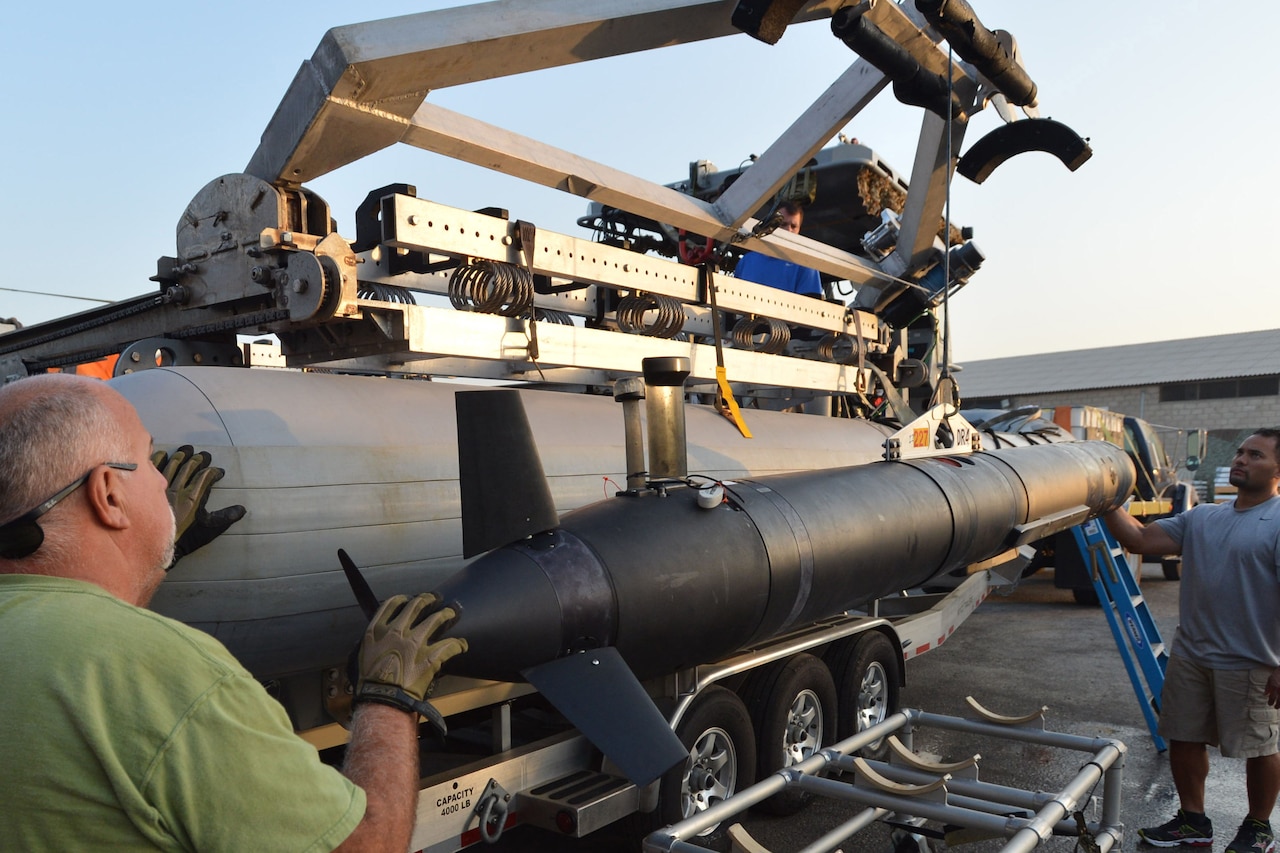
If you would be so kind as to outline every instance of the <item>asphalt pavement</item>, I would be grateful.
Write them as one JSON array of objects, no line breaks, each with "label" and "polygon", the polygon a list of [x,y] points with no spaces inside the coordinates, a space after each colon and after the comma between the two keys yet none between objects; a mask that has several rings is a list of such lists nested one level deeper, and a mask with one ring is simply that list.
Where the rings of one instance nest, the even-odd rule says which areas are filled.
[{"label": "asphalt pavement", "polygon": [[[1070,591],[1055,588],[1050,571],[1023,580],[1011,593],[994,592],[943,646],[909,662],[902,706],[946,715],[965,716],[967,695],[995,712],[1016,717],[1048,705],[1045,728],[1076,735],[1117,739],[1127,746],[1123,775],[1121,818],[1126,829],[1122,850],[1154,850],[1139,843],[1135,829],[1165,822],[1178,807],[1165,753],[1157,752],[1140,707],[1101,609],[1075,604]],[[980,752],[982,780],[1033,790],[1059,790],[1084,763],[1080,753],[922,728],[916,735],[916,750],[939,761],[956,761]],[[794,851],[853,816],[862,807],[820,798],[796,816],[778,819],[750,814],[741,822],[758,842],[774,853]],[[1244,761],[1222,758],[1213,749],[1206,808],[1216,827],[1216,850],[1224,850],[1245,812]],[[606,834],[577,842],[525,827],[503,841],[498,850],[610,853],[628,848],[619,837]],[[1162,637],[1169,643],[1176,627],[1179,582],[1164,580],[1159,565],[1145,565],[1141,589]],[[886,853],[894,848],[889,827],[877,823],[842,844],[843,853]],[[1069,852],[1077,846],[1074,838],[1051,838],[1038,849]],[[998,841],[981,841],[958,848],[968,851],[994,851],[1003,845]]]}]

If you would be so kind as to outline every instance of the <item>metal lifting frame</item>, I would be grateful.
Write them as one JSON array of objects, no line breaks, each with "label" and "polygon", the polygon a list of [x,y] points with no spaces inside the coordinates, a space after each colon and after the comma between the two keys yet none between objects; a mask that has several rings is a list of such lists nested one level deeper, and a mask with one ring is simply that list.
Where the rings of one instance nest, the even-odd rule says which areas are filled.
[{"label": "metal lifting frame", "polygon": [[[868,807],[803,849],[800,853],[827,853],[873,822],[893,815],[896,821],[933,821],[1007,838],[1004,853],[1026,853],[1053,835],[1088,836],[1094,842],[1085,848],[1103,853],[1120,848],[1123,836],[1120,808],[1122,772],[1126,747],[1117,740],[1079,736],[1043,730],[1042,712],[1017,720],[996,717],[969,700],[990,722],[905,709],[868,729],[783,770],[688,819],[650,834],[643,843],[644,853],[694,853],[704,849],[686,841],[790,787]],[[920,726],[1013,740],[1084,753],[1088,758],[1076,775],[1057,792],[1035,792],[978,781],[977,759],[930,768],[898,751],[886,762],[852,758],[856,751],[884,737],[899,735],[906,750],[910,750],[913,730]],[[1103,788],[1100,819],[1086,820],[1083,814],[1093,790],[1101,781]],[[840,778],[823,778],[834,771],[847,774]]]},{"label": "metal lifting frame", "polygon": [[[688,266],[546,231],[537,231],[537,252],[523,252],[520,223],[450,208],[391,191],[381,202],[382,241],[357,249],[330,230],[329,210],[301,184],[399,141],[541,184],[672,227],[811,267],[856,286],[860,292],[852,309],[721,276],[714,279],[720,309],[830,333],[820,344],[792,345],[792,356],[733,348],[724,357],[735,392],[798,401],[817,395],[867,393],[878,381],[902,383],[895,370],[906,351],[875,314],[911,284],[905,280],[930,264],[952,164],[967,125],[925,111],[895,248],[877,261],[790,232],[757,233],[753,213],[889,84],[884,72],[860,57],[713,204],[428,102],[432,90],[573,63],[731,35],[734,0],[502,0],[334,28],[297,72],[243,174],[211,181],[180,219],[176,257],[161,259],[160,292],[12,333],[0,342],[0,378],[94,359],[132,345],[130,365],[240,363],[235,334],[278,334],[290,366],[323,365],[352,370],[534,380],[599,386],[638,373],[641,355],[677,354],[692,357],[695,380],[712,379],[713,350],[701,344],[541,322],[527,316],[503,317],[413,305],[385,295],[388,285],[443,294],[449,283],[431,270],[484,258],[551,279],[553,288],[532,301],[537,308],[596,318],[616,294],[641,292],[674,301],[692,336],[710,335],[710,302]],[[981,75],[969,65],[951,61],[914,5],[864,0],[858,13],[931,75],[948,77],[965,112],[979,108]],[[795,23],[830,17],[842,6],[838,0],[812,0],[797,9]],[[440,262],[422,272],[391,263],[404,252]],[[443,220],[482,224],[446,232],[422,224]]]},{"label": "metal lifting frame", "polygon": [[[734,0],[624,0],[587,4],[566,0],[503,0],[335,28],[326,34],[312,59],[302,65],[267,128],[245,172],[273,183],[300,184],[398,142],[507,173],[721,241],[745,238],[744,247],[806,265],[859,285],[886,278],[876,263],[784,231],[765,238],[750,238],[751,212],[757,209],[888,84],[885,75],[861,57],[806,110],[751,168],[751,178],[728,192],[714,205],[537,141],[431,104],[425,99],[431,90],[611,56],[738,34],[731,24]],[[926,111],[902,231],[906,261],[932,243],[931,224],[939,220],[949,170],[945,121]],[[865,14],[870,22],[903,45],[925,68],[942,73],[950,64],[912,6],[873,0]],[[952,79],[967,107],[978,92],[976,78],[958,63],[950,63]],[[842,4],[836,0],[812,0],[797,13],[796,22],[828,17]],[[959,150],[960,138],[952,137],[950,150]],[[953,132],[963,137],[963,122]]]}]

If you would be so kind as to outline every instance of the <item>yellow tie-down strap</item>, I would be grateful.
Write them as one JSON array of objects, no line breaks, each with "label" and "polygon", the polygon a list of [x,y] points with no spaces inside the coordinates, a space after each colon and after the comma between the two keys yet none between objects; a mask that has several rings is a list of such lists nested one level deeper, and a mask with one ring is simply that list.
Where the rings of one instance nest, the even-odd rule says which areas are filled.
[{"label": "yellow tie-down strap", "polygon": [[746,438],[752,438],[752,434],[743,419],[738,405],[727,380],[727,375],[724,367],[717,365],[716,370],[716,376],[718,391],[716,404],[717,410],[731,420]]},{"label": "yellow tie-down strap", "polygon": [[1167,514],[1172,512],[1172,501],[1168,499],[1138,500],[1134,499],[1129,505],[1128,510],[1131,515],[1136,516],[1146,516],[1160,514]]}]

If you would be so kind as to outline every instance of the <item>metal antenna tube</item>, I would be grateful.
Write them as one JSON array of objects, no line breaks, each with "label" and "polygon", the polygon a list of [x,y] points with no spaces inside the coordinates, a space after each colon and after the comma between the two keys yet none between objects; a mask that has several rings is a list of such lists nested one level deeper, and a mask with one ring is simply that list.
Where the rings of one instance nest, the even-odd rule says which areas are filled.
[{"label": "metal antenna tube", "polygon": [[[944,380],[950,378],[950,323],[949,294],[952,288],[951,275],[951,191],[955,165],[952,143],[954,137],[952,120],[949,115],[946,120],[946,138],[947,174],[945,185],[944,218],[944,245],[943,266],[944,272],[942,350],[942,364],[938,383],[934,389],[940,403],[955,404],[957,395],[953,383],[949,383],[946,389],[947,399],[942,399]],[[954,97],[954,81],[949,70],[948,79],[948,92]],[[948,69],[953,68],[952,45],[948,42]],[[953,410],[948,410],[947,415],[953,414]]]},{"label": "metal antenna tube", "polygon": [[626,469],[626,487],[628,492],[638,492],[646,488],[647,474],[645,467],[645,457],[644,438],[639,402],[645,398],[645,383],[640,378],[633,377],[617,380],[614,385],[613,394],[615,401],[621,403],[623,410]]},{"label": "metal antenna tube", "polygon": [[690,372],[690,360],[686,357],[659,357],[642,359],[642,369],[646,386],[645,394],[648,431],[650,481],[681,480],[687,478],[687,456],[683,391],[685,382]]}]

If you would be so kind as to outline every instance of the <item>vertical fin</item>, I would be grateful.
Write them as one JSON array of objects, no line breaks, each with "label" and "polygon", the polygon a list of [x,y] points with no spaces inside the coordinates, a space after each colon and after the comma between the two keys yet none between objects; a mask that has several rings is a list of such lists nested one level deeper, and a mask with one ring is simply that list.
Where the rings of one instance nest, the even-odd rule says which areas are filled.
[{"label": "vertical fin", "polygon": [[559,521],[519,392],[512,390],[459,392],[455,393],[458,436],[458,457],[463,529],[463,556],[468,558],[500,546],[558,526]]}]

